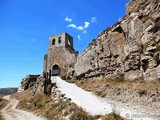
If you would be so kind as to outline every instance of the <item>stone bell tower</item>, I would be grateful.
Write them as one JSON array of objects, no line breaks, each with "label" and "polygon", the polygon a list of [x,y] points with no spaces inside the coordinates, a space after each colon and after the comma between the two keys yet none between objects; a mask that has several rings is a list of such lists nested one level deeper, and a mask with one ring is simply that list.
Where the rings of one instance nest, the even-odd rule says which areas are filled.
[{"label": "stone bell tower", "polygon": [[67,72],[70,67],[74,66],[74,65],[76,61],[77,54],[74,49],[73,46],[73,39],[70,35],[65,32],[61,33],[54,36],[50,36],[49,41],[49,45],[48,54],[44,55],[44,72],[47,73],[51,73],[51,75],[58,75],[62,76],[66,75]]}]

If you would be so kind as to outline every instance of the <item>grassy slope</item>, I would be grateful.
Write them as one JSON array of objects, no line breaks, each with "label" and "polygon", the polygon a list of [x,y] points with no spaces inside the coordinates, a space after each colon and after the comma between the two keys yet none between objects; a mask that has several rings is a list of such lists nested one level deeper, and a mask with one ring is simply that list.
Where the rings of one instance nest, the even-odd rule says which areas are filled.
[{"label": "grassy slope", "polygon": [[16,97],[20,101],[17,107],[21,109],[28,110],[26,111],[31,111],[38,115],[44,116],[45,117],[49,120],[55,120],[53,119],[63,120],[67,118],[68,118],[71,120],[97,120],[98,118],[102,118],[102,120],[124,120],[124,119],[117,115],[113,113],[110,114],[106,116],[102,116],[98,115],[96,116],[92,116],[87,113],[81,108],[80,108],[75,104],[73,103],[69,100],[65,100],[60,98],[60,99],[55,100],[50,98],[51,97],[45,96],[46,95],[40,93],[35,95],[36,96],[32,96],[30,90],[15,94],[14,95],[13,97]]},{"label": "grassy slope", "polygon": [[[98,115],[96,116],[92,116],[87,113],[81,108],[80,108],[69,100],[59,99],[55,100],[50,98],[51,97],[45,96],[46,95],[40,93],[33,96],[31,95],[31,91],[29,90],[23,92],[15,94],[14,95],[20,102],[18,106],[18,108],[34,112],[35,113],[38,115],[41,115],[45,117],[49,120],[60,119],[61,120],[68,118],[71,120],[82,120],[80,119],[87,120],[97,120],[98,118],[102,118],[102,120],[121,120],[124,118],[122,118],[117,115],[113,113],[109,114],[110,115],[102,116]],[[96,94],[102,97],[104,97],[108,94],[102,91],[99,91],[99,89],[104,90],[101,88],[105,88],[109,86],[113,87],[117,89],[131,89],[148,90],[152,90],[159,89],[160,87],[160,81],[150,82],[124,81],[117,81],[102,79],[104,80],[94,80],[74,81],[70,81],[68,82],[73,82],[79,86],[80,87],[88,91],[94,92]]]},{"label": "grassy slope", "polygon": [[88,91],[92,92],[98,96],[102,97],[102,98],[117,102],[120,104],[127,104],[135,108],[145,109],[147,111],[151,111],[149,112],[156,110],[159,112],[160,108],[159,104],[160,104],[159,98],[160,92],[160,81],[124,81],[123,79],[119,80],[111,80],[103,79],[101,80],[87,80],[75,81],[73,80],[69,81],[68,79],[68,82],[71,82],[75,84],[85,90]]},{"label": "grassy slope", "polygon": [[[77,86],[81,87],[81,88],[94,93],[99,96],[104,97],[107,95],[107,91],[103,90],[104,87],[104,89],[108,87],[109,87],[117,89],[130,89],[142,91],[145,90],[145,91],[158,90],[160,89],[160,81],[127,81],[123,80],[117,81],[104,79],[102,80],[87,80],[77,81],[79,82],[75,81],[71,81],[74,82]],[[98,90],[102,89],[101,90],[101,91]]]}]

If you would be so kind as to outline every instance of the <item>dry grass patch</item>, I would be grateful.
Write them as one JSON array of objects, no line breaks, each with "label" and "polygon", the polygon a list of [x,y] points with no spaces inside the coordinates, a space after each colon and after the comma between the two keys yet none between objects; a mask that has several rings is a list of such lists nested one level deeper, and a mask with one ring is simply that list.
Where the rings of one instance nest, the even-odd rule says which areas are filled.
[{"label": "dry grass patch", "polygon": [[78,81],[76,80],[65,80],[66,82],[71,83],[76,83]]},{"label": "dry grass patch", "polygon": [[121,117],[117,114],[113,112],[114,113],[111,113],[106,116],[107,117],[103,119],[105,120],[127,120]]},{"label": "dry grass patch", "polygon": [[[0,111],[2,109],[7,105],[8,101],[4,99],[4,98],[0,96]],[[0,113],[0,120],[4,120],[3,116],[1,115],[1,111]]]},{"label": "dry grass patch", "polygon": [[2,109],[7,105],[8,101],[4,99],[4,98],[0,96],[0,111]]},{"label": "dry grass patch", "polygon": [[83,80],[75,82],[75,84],[83,89],[87,90],[88,91],[93,92],[97,95],[103,97],[104,97],[107,95],[107,91],[106,93],[105,89],[111,87],[109,88],[122,89],[136,89],[141,91],[146,90],[160,90],[160,81],[135,81],[119,80],[113,80],[104,79],[100,80]]},{"label": "dry grass patch", "polygon": [[38,115],[43,115],[43,114],[50,104],[51,104],[52,100],[51,98],[41,93],[35,94],[35,96],[32,96],[31,90],[27,90],[19,93],[14,94],[12,97],[14,97],[19,100],[19,105],[18,103],[17,108],[33,112],[37,114]]},{"label": "dry grass patch", "polygon": [[0,113],[0,120],[4,120],[3,116],[1,115],[1,111]]},{"label": "dry grass patch", "polygon": [[19,102],[17,106],[17,108],[24,109],[26,109],[27,105],[28,98],[29,99],[30,99],[32,95],[31,92],[30,88],[29,90],[27,90],[22,92],[16,93],[11,96],[11,98],[15,98],[19,100]]},{"label": "dry grass patch", "polygon": [[[78,117],[85,118],[90,117],[83,109],[78,107],[73,103],[69,100],[60,99],[56,100],[54,100],[50,97],[47,96],[43,94],[37,94],[34,96],[31,95],[31,91],[29,90],[23,92],[15,94],[11,97],[14,97],[19,100],[18,108],[21,109],[33,112],[37,114],[45,117],[49,120],[59,119],[60,120],[64,120],[66,116],[67,117],[70,119],[76,117],[77,117],[77,113],[78,115]],[[76,120],[80,120],[82,119],[78,119]],[[88,120],[87,118],[86,120]]]},{"label": "dry grass patch", "polygon": [[126,88],[126,89],[130,88],[134,88],[143,90],[148,89],[152,90],[153,88],[153,90],[156,89],[160,89],[160,81],[131,81],[125,80],[121,81],[113,80],[103,79],[101,80],[83,80],[75,82],[76,85],[86,90],[94,92],[98,89],[96,88],[104,87],[104,86],[108,87],[108,86],[116,88]]},{"label": "dry grass patch", "polygon": [[[63,120],[67,119],[72,120],[96,120],[100,118],[103,120],[108,120],[108,117],[109,119],[111,115],[108,115],[104,116],[100,115],[92,116],[86,112],[81,108],[77,106],[77,105],[73,103],[69,100],[63,99],[62,98],[55,100],[43,94],[37,94],[34,96],[31,95],[31,91],[29,90],[19,93],[13,95],[15,96],[11,96],[16,98],[20,101],[17,107],[21,109],[33,112],[37,114],[38,115],[43,116],[49,120]],[[114,118],[114,115],[111,120],[123,120],[123,118],[121,119]],[[119,117],[121,118],[120,115]]]}]

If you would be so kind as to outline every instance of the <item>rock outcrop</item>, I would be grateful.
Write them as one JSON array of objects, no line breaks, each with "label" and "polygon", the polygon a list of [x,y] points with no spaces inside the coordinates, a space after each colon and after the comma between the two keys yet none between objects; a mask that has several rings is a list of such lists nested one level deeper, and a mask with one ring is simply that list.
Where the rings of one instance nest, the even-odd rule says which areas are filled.
[{"label": "rock outcrop", "polygon": [[137,80],[141,79],[148,80],[160,80],[160,13],[160,0],[133,0],[126,5],[127,10],[127,14],[115,24],[105,30],[99,34],[97,39],[92,41],[92,42],[87,49],[83,51],[80,55],[78,55],[77,61],[74,68],[77,79],[87,78],[91,78],[99,76],[106,76],[110,78],[124,77],[124,79],[131,80]]},{"label": "rock outcrop", "polygon": [[37,78],[41,75],[27,75],[26,77],[22,79],[21,84],[18,90],[18,92],[29,89],[30,88],[34,86],[37,80],[38,81],[38,82],[41,81],[36,79],[39,79]]}]

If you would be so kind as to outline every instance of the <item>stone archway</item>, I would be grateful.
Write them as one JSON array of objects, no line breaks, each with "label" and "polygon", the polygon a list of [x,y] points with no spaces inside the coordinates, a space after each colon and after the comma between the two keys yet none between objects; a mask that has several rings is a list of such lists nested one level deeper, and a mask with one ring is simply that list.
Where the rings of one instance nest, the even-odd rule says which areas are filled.
[{"label": "stone archway", "polygon": [[54,65],[52,68],[52,76],[59,76],[60,74],[60,67],[58,65]]}]

